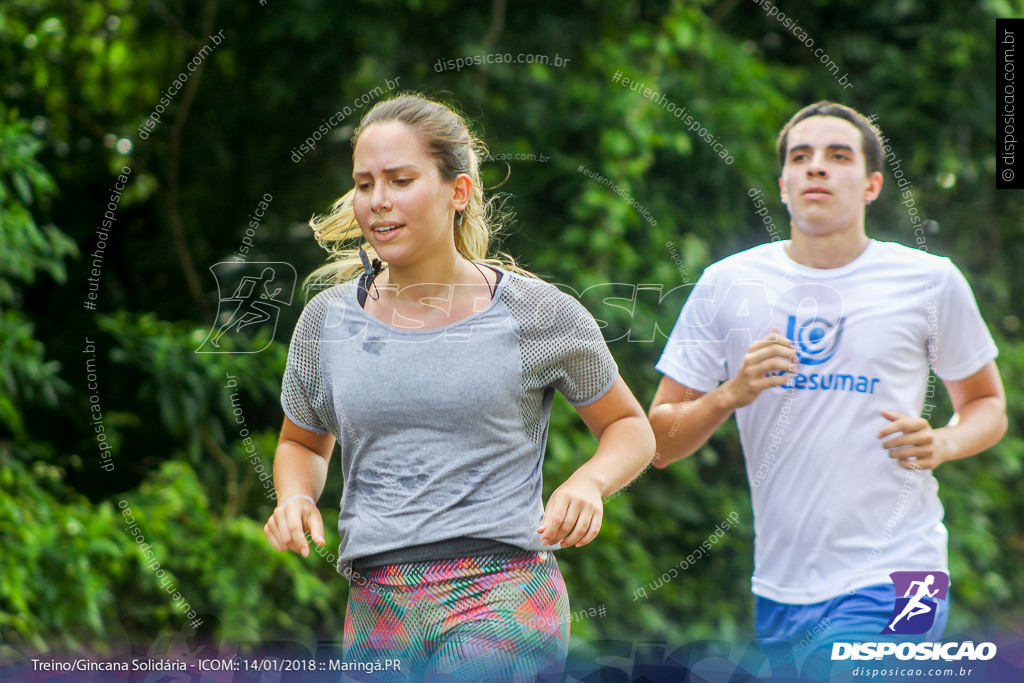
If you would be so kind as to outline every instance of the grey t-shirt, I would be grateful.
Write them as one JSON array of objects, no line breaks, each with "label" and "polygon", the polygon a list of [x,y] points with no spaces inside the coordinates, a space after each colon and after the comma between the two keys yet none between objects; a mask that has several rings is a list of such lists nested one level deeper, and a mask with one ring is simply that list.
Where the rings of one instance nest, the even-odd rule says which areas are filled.
[{"label": "grey t-shirt", "polygon": [[541,544],[537,529],[543,518],[541,469],[554,390],[558,390],[576,407],[598,400],[617,380],[617,367],[593,318],[578,301],[546,283],[505,271],[488,307],[446,327],[428,330],[399,329],[377,320],[359,306],[355,281],[331,287],[312,298],[301,315],[292,338],[282,389],[282,407],[292,423],[315,433],[333,433],[341,447],[344,488],[339,519],[339,571],[346,575],[353,559],[417,545],[467,537],[494,540],[528,550],[554,550]]}]

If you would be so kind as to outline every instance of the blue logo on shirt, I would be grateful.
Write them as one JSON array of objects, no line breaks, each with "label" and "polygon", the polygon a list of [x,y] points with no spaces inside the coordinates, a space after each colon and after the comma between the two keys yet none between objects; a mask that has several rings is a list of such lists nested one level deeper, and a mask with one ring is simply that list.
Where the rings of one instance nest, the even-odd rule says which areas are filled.
[{"label": "blue logo on shirt", "polygon": [[[797,355],[799,364],[803,366],[817,366],[825,363],[833,358],[841,342],[845,318],[841,316],[833,323],[823,318],[815,316],[798,323],[796,315],[790,315],[787,321],[787,337],[793,342]],[[792,377],[791,381],[781,386],[783,390],[842,391],[873,394],[880,378],[842,372],[806,374],[798,371]]]},{"label": "blue logo on shirt", "polygon": [[831,359],[837,350],[841,340],[844,318],[840,317],[835,324],[818,317],[811,318],[798,325],[796,316],[788,316],[787,337],[793,342],[797,352],[799,362],[804,365],[820,365]]}]

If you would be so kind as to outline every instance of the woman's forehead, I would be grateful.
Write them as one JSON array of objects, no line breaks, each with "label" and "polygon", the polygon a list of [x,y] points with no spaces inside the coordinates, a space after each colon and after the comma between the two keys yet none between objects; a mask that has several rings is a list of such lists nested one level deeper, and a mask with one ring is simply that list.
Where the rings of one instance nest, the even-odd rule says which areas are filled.
[{"label": "woman's forehead", "polygon": [[412,128],[402,122],[389,121],[371,124],[360,133],[354,151],[353,158],[357,163],[362,160],[381,166],[420,164],[430,159],[420,138]]}]

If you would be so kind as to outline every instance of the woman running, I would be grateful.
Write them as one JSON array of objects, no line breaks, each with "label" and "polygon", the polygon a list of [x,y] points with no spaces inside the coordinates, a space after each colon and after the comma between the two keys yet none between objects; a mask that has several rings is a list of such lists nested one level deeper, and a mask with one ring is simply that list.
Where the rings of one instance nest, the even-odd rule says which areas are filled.
[{"label": "woman running", "polygon": [[[273,548],[309,554],[306,531],[317,545],[325,544],[323,521],[317,507],[335,442],[340,443],[344,487],[339,520],[339,571],[351,581],[342,642],[347,662],[401,661],[402,676],[451,680],[527,680],[562,669],[568,646],[570,606],[552,549],[589,544],[601,530],[603,499],[633,480],[654,456],[654,439],[644,412],[622,379],[593,317],[576,300],[505,261],[486,258],[492,227],[477,168],[483,149],[462,118],[445,105],[411,94],[378,103],[364,116],[354,136],[354,189],[338,200],[329,216],[310,221],[315,233],[334,258],[310,279],[332,285],[310,300],[296,325],[281,391],[285,417],[273,468],[279,503],[264,530]],[[542,503],[542,464],[554,391],[562,392],[600,442],[595,453]]]}]

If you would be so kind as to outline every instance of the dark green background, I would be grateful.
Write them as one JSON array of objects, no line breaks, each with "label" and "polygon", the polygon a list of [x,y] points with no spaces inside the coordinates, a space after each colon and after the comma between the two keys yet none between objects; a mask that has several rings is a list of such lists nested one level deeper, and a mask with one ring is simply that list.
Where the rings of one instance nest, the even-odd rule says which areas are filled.
[{"label": "dark green background", "polygon": [[[778,198],[774,135],[795,109],[819,98],[837,99],[876,116],[927,220],[928,251],[951,256],[966,273],[998,344],[1011,430],[997,447],[937,471],[949,529],[954,604],[949,631],[1022,630],[1024,527],[1021,476],[1024,355],[1019,310],[1024,291],[1024,192],[995,191],[995,17],[1024,15],[1020,2],[832,1],[786,3],[790,14],[854,85],[844,89],[806,46],[751,0],[708,2],[337,2],[301,0],[41,2],[6,0],[0,10],[0,619],[0,663],[62,648],[99,654],[157,651],[192,631],[137,552],[117,507],[124,500],[181,594],[205,619],[199,635],[215,642],[339,640],[347,585],[324,560],[273,552],[261,530],[271,508],[239,436],[225,379],[231,372],[262,463],[269,468],[282,415],[277,398],[289,334],[303,302],[301,293],[284,311],[269,348],[257,354],[195,354],[214,320],[218,298],[210,266],[235,254],[262,195],[273,196],[247,260],[289,262],[302,278],[325,258],[304,223],[351,187],[349,135],[365,107],[346,118],[296,164],[289,157],[323,120],[388,79],[457,105],[496,154],[544,155],[548,160],[489,163],[484,180],[501,186],[516,217],[502,247],[539,275],[578,290],[605,282],[674,286],[696,279],[709,262],[768,239],[747,192],[763,188],[776,226],[788,235],[787,215]],[[574,611],[603,607],[605,614],[573,622],[574,642],[665,640],[676,645],[716,636],[743,642],[752,632],[752,529],[748,487],[732,421],[697,455],[664,471],[652,471],[606,505],[605,525],[595,544],[559,553]],[[622,374],[646,407],[653,395],[664,337],[678,315],[678,298],[659,306],[655,296],[618,308],[586,295],[583,302],[604,322]],[[552,417],[545,477],[548,492],[591,453],[595,442],[561,398]],[[885,188],[867,215],[870,236],[914,245],[913,227],[887,167]],[[104,252],[97,311],[84,310],[98,227],[120,167],[133,169]],[[736,161],[728,165],[665,108],[611,80],[615,72],[640,81],[692,115],[726,146]],[[733,511],[742,522],[681,576],[637,602],[633,591],[680,563]],[[218,30],[225,38],[175,96],[148,140],[136,132],[178,74]],[[104,472],[92,427],[85,363],[86,338],[95,343],[99,399],[115,468]],[[492,64],[438,72],[438,61],[486,53],[559,55],[568,65]],[[610,189],[580,172],[581,166],[614,182],[648,211],[656,226]],[[330,521],[343,484],[335,461],[323,508]],[[239,351],[264,345],[269,328],[261,339],[231,341]],[[933,416],[937,426],[950,415],[946,401]],[[328,520],[328,546],[339,539]]]}]

